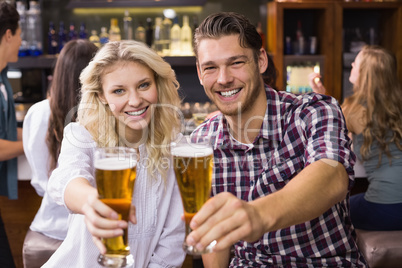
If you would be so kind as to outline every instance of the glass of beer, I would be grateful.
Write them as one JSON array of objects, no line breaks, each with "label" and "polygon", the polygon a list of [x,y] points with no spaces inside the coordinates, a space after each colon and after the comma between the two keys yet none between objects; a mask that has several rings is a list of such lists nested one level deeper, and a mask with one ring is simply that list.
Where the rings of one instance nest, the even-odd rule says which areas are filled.
[{"label": "glass of beer", "polygon": [[[171,152],[173,156],[174,169],[182,200],[184,211],[186,230],[186,236],[192,231],[189,224],[193,216],[200,210],[203,205],[210,197],[212,175],[213,159],[213,150],[212,146],[207,138],[197,138],[197,141],[193,140],[188,136],[183,136],[180,141],[171,144]],[[186,253],[192,255],[199,255],[211,252],[213,247],[216,243],[215,241],[206,247],[204,251],[199,251],[194,247],[186,244],[186,237],[183,244],[183,248]]]},{"label": "glass of beer", "polygon": [[[122,147],[108,147],[104,148],[96,148],[94,160],[95,174],[97,188],[100,200],[119,214],[119,219],[128,221],[136,175],[137,154],[135,149]],[[124,267],[134,264],[134,259],[130,252],[130,248],[128,242],[128,231],[126,228],[122,236],[111,238],[102,238],[102,241],[106,248],[106,254],[100,254],[98,258],[98,263],[105,267]]]}]

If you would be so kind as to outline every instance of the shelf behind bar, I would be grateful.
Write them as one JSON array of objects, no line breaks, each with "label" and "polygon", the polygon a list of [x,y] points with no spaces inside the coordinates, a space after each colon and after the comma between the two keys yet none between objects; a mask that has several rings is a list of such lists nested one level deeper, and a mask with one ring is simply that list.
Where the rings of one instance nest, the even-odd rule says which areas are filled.
[{"label": "shelf behind bar", "polygon": [[202,6],[206,4],[206,0],[113,0],[71,0],[67,6],[67,8],[102,8],[125,7],[158,7],[165,6],[163,7],[178,6]]},{"label": "shelf behind bar", "polygon": [[[55,55],[43,55],[36,57],[19,57],[18,62],[14,63],[9,63],[9,67],[12,69],[51,69],[54,67],[57,56]],[[168,57],[164,57],[165,60],[174,67],[175,66],[191,66],[195,67],[196,60],[194,56],[170,56]]]}]

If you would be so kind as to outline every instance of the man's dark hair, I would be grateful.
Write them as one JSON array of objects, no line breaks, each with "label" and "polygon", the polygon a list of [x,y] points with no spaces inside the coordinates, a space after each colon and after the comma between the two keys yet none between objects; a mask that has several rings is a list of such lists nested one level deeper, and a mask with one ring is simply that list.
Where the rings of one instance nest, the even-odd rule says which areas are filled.
[{"label": "man's dark hair", "polygon": [[19,26],[19,21],[20,17],[18,12],[14,6],[4,1],[0,1],[0,43],[2,39],[2,38],[9,28],[14,36]]},{"label": "man's dark hair", "polygon": [[203,21],[195,31],[194,38],[194,51],[197,58],[198,58],[198,46],[201,41],[206,38],[212,38],[216,39],[224,36],[231,35],[239,34],[239,42],[241,46],[247,48],[252,48],[255,59],[257,60],[260,53],[260,49],[262,46],[262,41],[261,37],[257,31],[255,26],[243,15],[237,13],[231,12],[219,12],[221,13],[216,13],[209,16]]}]

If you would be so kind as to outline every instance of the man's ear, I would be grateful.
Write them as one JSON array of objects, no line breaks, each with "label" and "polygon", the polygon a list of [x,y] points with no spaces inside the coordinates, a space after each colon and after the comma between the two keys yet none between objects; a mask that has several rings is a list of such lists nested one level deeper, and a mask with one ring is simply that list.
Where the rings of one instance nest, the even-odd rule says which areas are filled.
[{"label": "man's ear", "polygon": [[202,81],[200,72],[199,67],[198,61],[196,64],[197,72],[198,77],[201,85],[203,85],[203,81]]},{"label": "man's ear", "polygon": [[11,40],[11,39],[13,36],[11,29],[7,29],[4,35],[4,37],[6,40],[7,41]]},{"label": "man's ear", "polygon": [[260,52],[258,59],[258,63],[259,69],[261,74],[265,72],[268,66],[268,58],[267,53],[263,47],[262,49],[261,47]]}]

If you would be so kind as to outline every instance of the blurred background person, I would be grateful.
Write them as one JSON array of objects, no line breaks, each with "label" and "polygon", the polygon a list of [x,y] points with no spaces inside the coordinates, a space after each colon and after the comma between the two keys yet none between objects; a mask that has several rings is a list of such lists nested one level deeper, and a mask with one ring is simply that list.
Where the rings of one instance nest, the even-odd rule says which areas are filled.
[{"label": "blurred background person", "polygon": [[[21,44],[21,30],[19,26],[19,15],[14,6],[2,0],[0,3],[0,94],[0,186],[0,195],[6,196],[10,199],[18,199],[17,155],[18,156],[23,154],[22,135],[22,128],[17,128],[17,124],[12,89],[7,77],[8,63],[18,61],[18,51]],[[15,267],[4,226],[0,210],[0,267]]]},{"label": "blurred background person", "polygon": [[[349,80],[353,85],[353,95],[345,99],[342,107],[348,128],[353,137],[354,151],[357,157],[363,164],[369,184],[366,192],[351,196],[350,202],[352,222],[357,229],[385,231],[390,230],[402,230],[402,144],[402,89],[398,79],[396,59],[388,50],[378,46],[365,46],[358,54],[352,64],[352,68]],[[310,84],[315,92],[325,93],[325,88],[320,81],[316,80],[317,75],[311,74],[309,78]]]},{"label": "blurred background person", "polygon": [[45,263],[65,238],[68,227],[68,211],[62,206],[57,205],[49,196],[46,191],[47,183],[51,172],[56,168],[61,146],[65,124],[76,121],[76,105],[78,104],[81,85],[79,79],[80,73],[88,64],[97,51],[97,47],[86,39],[70,40],[62,49],[55,66],[50,91],[48,98],[33,105],[28,111],[23,123],[23,143],[25,154],[32,171],[31,183],[38,195],[43,197],[41,205],[26,235],[23,247],[23,257],[24,267],[39,267]]}]

